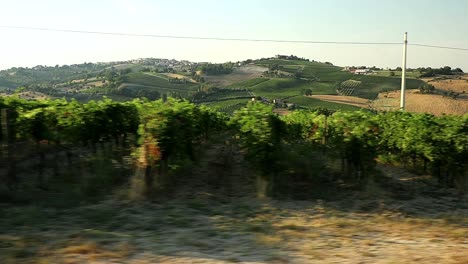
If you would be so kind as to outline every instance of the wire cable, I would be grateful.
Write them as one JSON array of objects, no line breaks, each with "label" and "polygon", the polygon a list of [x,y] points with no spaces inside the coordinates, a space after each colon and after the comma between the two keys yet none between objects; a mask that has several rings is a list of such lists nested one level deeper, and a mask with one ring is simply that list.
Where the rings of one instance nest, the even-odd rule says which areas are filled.
[{"label": "wire cable", "polygon": [[408,45],[422,47],[435,48],[444,49],[459,50],[468,51],[468,48],[451,47],[445,46],[429,45],[425,44],[409,43],[408,44]]},{"label": "wire cable", "polygon": [[[119,32],[88,31],[82,30],[59,29],[36,27],[12,26],[4,25],[0,25],[0,28],[32,30],[56,32],[89,34],[108,35],[120,36],[139,37],[165,38],[174,39],[210,40],[225,41],[261,42],[282,43],[319,44],[326,44],[349,45],[402,45],[402,42],[366,42],[344,41],[324,41],[302,40],[291,40],[269,39],[236,38],[207,37],[191,36],[164,35],[146,34],[123,33]],[[432,45],[416,43],[408,43],[409,46],[425,47],[430,48],[446,49],[455,50],[468,51],[468,48],[453,47]]]},{"label": "wire cable", "polygon": [[237,38],[204,37],[192,36],[161,35],[145,34],[124,33],[114,32],[90,31],[79,30],[59,29],[32,27],[8,26],[0,25],[1,28],[20,29],[31,30],[50,31],[55,32],[78,33],[90,34],[109,35],[121,36],[140,37],[166,38],[177,39],[211,40],[224,41],[234,41],[257,42],[289,43],[319,44],[333,44],[356,45],[398,45],[402,43],[396,42],[365,42],[343,41],[322,41],[300,40],[290,40],[268,39]]}]

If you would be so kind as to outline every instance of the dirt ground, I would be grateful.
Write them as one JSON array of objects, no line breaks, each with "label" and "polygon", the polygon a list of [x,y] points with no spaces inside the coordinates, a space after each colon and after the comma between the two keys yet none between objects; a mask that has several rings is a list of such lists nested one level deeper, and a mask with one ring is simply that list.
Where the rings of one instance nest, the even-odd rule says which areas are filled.
[{"label": "dirt ground", "polygon": [[[191,174],[207,177],[185,177],[177,183],[180,188],[160,202],[137,202],[119,198],[118,192],[96,203],[65,209],[44,208],[32,205],[22,206],[9,206],[0,203],[0,259],[5,263],[222,263],[465,263],[468,258],[468,199],[453,190],[436,188],[427,176],[416,176],[402,169],[380,164],[378,168],[382,173],[363,191],[352,191],[338,197],[331,196],[326,199],[292,200],[277,200],[257,197],[252,180],[247,176],[253,173],[243,166],[239,155],[225,156],[229,149],[215,147],[207,150],[207,159],[194,168]],[[215,157],[230,157],[227,167],[216,161]],[[218,186],[211,184],[212,177],[224,179],[224,183]]]},{"label": "dirt ground", "polygon": [[231,74],[223,75],[215,76],[217,75],[207,75],[203,76],[206,81],[207,82],[217,87],[224,87],[235,83],[252,79],[261,77],[261,74],[268,69],[260,66],[252,65],[245,65],[235,69]]}]

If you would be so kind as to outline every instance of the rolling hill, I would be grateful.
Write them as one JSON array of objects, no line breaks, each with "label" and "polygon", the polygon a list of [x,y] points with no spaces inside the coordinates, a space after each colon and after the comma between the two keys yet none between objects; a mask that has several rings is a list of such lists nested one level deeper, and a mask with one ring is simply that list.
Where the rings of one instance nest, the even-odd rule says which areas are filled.
[{"label": "rolling hill", "polygon": [[[24,87],[23,91],[30,91],[32,95],[39,94],[54,98],[75,98],[81,101],[100,99],[104,96],[120,101],[130,100],[139,97],[145,97],[152,100],[165,96],[189,99],[195,103],[208,105],[222,111],[231,112],[244,106],[254,96],[265,102],[281,101],[278,107],[291,106],[309,109],[320,107],[336,110],[352,110],[360,109],[361,104],[348,105],[346,97],[372,101],[379,98],[379,94],[400,90],[401,80],[396,76],[390,76],[384,71],[366,75],[354,74],[332,64],[295,58],[289,59],[267,58],[236,63],[232,71],[226,74],[203,74],[203,64],[161,59],[144,59],[124,62],[90,63],[50,67],[38,66],[31,68],[14,68],[0,72],[0,93],[9,94],[19,87]],[[413,74],[407,81],[407,90],[416,89],[427,81],[415,78],[418,74]],[[448,87],[460,83],[465,84],[465,79],[448,80],[443,84]],[[336,101],[333,96],[341,97]],[[460,99],[464,98],[465,94],[461,94]]]}]

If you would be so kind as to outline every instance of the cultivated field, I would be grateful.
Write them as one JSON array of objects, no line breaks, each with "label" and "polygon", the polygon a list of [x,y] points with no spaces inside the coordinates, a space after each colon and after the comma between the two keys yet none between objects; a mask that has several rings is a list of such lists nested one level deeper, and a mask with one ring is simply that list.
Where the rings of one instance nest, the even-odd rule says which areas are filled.
[{"label": "cultivated field", "polygon": [[234,70],[232,73],[223,75],[204,75],[203,77],[205,81],[213,85],[213,86],[222,88],[236,83],[260,77],[262,73],[268,69],[260,66],[252,65],[245,65],[238,68],[234,68]]}]

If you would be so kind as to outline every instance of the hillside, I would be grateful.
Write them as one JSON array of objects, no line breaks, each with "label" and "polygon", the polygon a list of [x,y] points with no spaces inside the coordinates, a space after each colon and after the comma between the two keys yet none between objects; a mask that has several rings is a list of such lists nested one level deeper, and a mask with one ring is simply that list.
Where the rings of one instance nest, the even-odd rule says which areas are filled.
[{"label": "hillside", "polygon": [[[374,99],[380,99],[373,105],[379,105],[382,101],[379,95],[400,89],[401,81],[397,73],[388,77],[390,71],[381,70],[365,75],[355,74],[333,64],[307,60],[295,57],[291,59],[268,58],[235,63],[217,64],[198,63],[161,59],[144,59],[122,62],[96,63],[86,63],[77,65],[52,67],[38,66],[31,68],[14,68],[0,72],[0,94],[11,94],[19,87],[23,87],[23,92],[28,92],[22,98],[34,99],[45,98],[74,98],[80,101],[98,100],[104,96],[119,101],[127,101],[141,96],[152,100],[167,97],[185,98],[197,103],[207,105],[221,111],[231,113],[243,106],[254,97],[266,103],[273,104],[279,109],[307,109],[324,108],[353,111],[362,108],[368,108]],[[407,81],[407,90],[416,89],[426,82],[435,85],[439,94],[451,95],[455,92],[460,100],[465,100],[468,80],[464,77],[451,76],[417,79],[418,71],[413,70]],[[450,103],[457,106],[456,114],[465,113],[464,102],[447,102],[442,99],[441,104]],[[352,98],[360,98],[361,103],[353,103]],[[453,107],[444,107],[450,114]],[[376,106],[375,109],[391,109],[385,107]],[[413,104],[416,94],[411,94]],[[417,107],[419,112],[427,109]],[[208,69],[207,73],[202,71]]]}]

